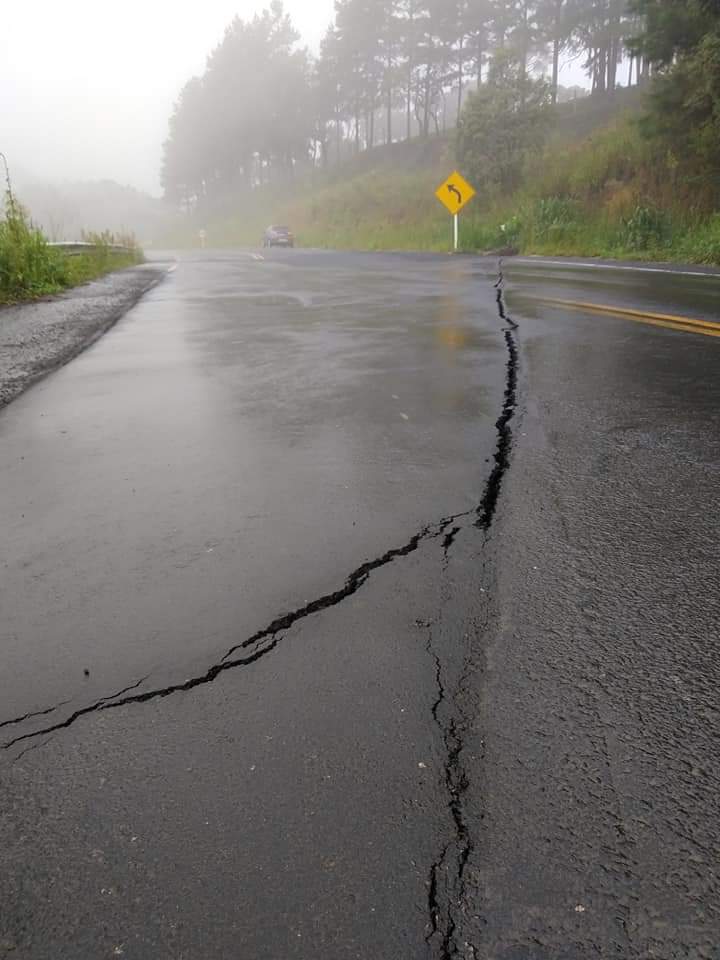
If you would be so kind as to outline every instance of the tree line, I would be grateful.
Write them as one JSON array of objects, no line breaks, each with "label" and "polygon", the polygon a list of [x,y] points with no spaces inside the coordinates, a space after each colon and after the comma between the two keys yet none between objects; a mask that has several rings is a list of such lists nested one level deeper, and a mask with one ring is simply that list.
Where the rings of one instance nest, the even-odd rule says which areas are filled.
[{"label": "tree line", "polygon": [[337,0],[335,16],[315,57],[304,46],[279,0],[274,0],[267,10],[247,21],[236,17],[209,58],[203,76],[192,78],[182,90],[171,120],[163,157],[162,180],[167,197],[190,207],[207,197],[226,195],[229,190],[290,178],[304,166],[326,166],[352,153],[416,136],[428,137],[457,124],[469,95],[502,74],[493,64],[512,62],[520,82],[545,73],[552,102],[558,98],[560,69],[565,58],[575,58],[585,67],[593,93],[612,93],[618,84],[621,64],[628,66],[627,84],[637,83],[649,73],[651,61],[645,48],[631,46],[628,39],[638,33],[645,11],[628,8],[627,0]]},{"label": "tree line", "polygon": [[643,119],[645,134],[663,146],[667,163],[679,185],[690,188],[697,206],[695,213],[713,208],[720,197],[720,33],[720,0],[632,0],[634,15],[641,19],[643,29],[632,42],[632,52],[653,65],[653,84],[651,89],[650,106]]}]

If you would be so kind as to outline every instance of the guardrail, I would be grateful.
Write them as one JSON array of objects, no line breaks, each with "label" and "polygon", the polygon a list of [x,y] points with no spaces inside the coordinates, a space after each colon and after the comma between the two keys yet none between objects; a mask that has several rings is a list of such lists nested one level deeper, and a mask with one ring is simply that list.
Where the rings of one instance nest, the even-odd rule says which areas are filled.
[{"label": "guardrail", "polygon": [[[70,256],[76,256],[96,250],[98,245],[91,242],[81,241],[77,242],[52,242],[47,245],[52,248],[60,250]],[[131,248],[123,245],[115,244],[109,244],[106,248],[112,252],[120,254],[133,252]]]}]

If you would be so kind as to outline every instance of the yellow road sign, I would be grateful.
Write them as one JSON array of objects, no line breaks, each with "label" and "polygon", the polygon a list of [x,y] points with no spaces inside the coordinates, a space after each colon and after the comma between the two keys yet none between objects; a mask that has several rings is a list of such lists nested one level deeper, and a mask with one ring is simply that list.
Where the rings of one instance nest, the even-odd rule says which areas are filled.
[{"label": "yellow road sign", "polygon": [[440,201],[448,210],[453,215],[459,213],[465,206],[476,194],[475,189],[463,178],[459,172],[455,171],[436,191],[436,195]]}]

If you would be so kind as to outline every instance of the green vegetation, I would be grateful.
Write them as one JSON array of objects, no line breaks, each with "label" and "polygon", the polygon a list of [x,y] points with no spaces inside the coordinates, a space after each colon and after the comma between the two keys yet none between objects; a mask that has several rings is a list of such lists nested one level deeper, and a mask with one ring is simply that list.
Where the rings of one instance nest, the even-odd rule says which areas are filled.
[{"label": "green vegetation", "polygon": [[720,220],[707,203],[704,186],[685,175],[671,153],[659,151],[657,143],[643,136],[638,116],[622,117],[577,144],[557,143],[548,146],[538,155],[527,158],[522,185],[505,199],[498,194],[482,209],[473,211],[464,234],[465,247],[484,250],[508,248],[527,253],[696,262],[712,264],[720,263]]},{"label": "green vegetation", "polygon": [[[10,303],[56,293],[63,289],[83,283],[112,271],[137,263],[143,258],[133,239],[126,237],[116,239],[110,234],[94,234],[83,238],[93,246],[85,254],[70,256],[50,246],[43,233],[32,224],[26,212],[14,196],[8,175],[4,216],[0,217],[0,303]],[[116,243],[128,248],[126,252],[117,252],[112,249]]]},{"label": "green vegetation", "polygon": [[[461,245],[467,251],[528,253],[694,262],[720,265],[720,217],[707,208],[703,189],[679,167],[672,153],[659,151],[656,143],[642,135],[639,113],[621,114],[585,138],[555,136],[540,150],[521,150],[523,157],[517,187],[506,192],[499,182],[487,184],[461,217]],[[268,222],[289,223],[302,245],[343,249],[448,251],[451,241],[451,219],[435,198],[434,190],[456,163],[452,136],[435,142],[437,149],[428,156],[422,141],[375,150],[375,162],[336,169],[331,176],[308,178],[293,189],[263,188],[237,204],[236,212],[209,219],[190,218],[171,241],[183,245],[197,244],[197,230],[206,227],[211,245],[257,245]]]},{"label": "green vegetation", "polygon": [[64,266],[62,258],[49,247],[42,233],[31,224],[24,211],[15,200],[11,190],[8,185],[5,215],[0,221],[0,302],[7,302],[39,295],[59,289],[63,286]]},{"label": "green vegetation", "polygon": [[[720,69],[720,0],[338,0],[335,19],[317,60],[295,46],[298,39],[279,2],[247,24],[237,18],[210,59],[205,74],[187,84],[171,122],[164,167],[165,192],[183,214],[182,240],[194,244],[200,227],[207,230],[210,244],[256,244],[268,222],[288,222],[305,245],[375,249],[449,249],[451,221],[434,198],[434,189],[456,164],[478,187],[479,197],[462,217],[461,238],[464,249],[720,263]],[[565,104],[558,82],[559,64],[566,51],[581,57],[592,86],[591,96]],[[621,69],[629,86],[618,86]],[[537,76],[550,65],[548,78]]]},{"label": "green vegetation", "polygon": [[[566,53],[583,62],[594,92],[611,94],[617,87],[629,36],[636,30],[637,16],[628,9],[627,0],[335,0],[335,16],[316,58],[298,43],[300,39],[279,0],[272,0],[268,9],[250,19],[233,18],[220,44],[210,54],[203,75],[190,78],[180,93],[164,147],[162,179],[167,199],[185,212],[206,214],[230,197],[271,185],[282,188],[310,171],[326,171],[380,145],[440,136],[457,124],[471,89],[482,97],[484,85],[506,72],[515,74],[529,97],[534,92],[530,77],[541,68],[548,71],[547,97],[554,102],[560,99],[559,68]],[[638,54],[631,59],[636,81],[647,74],[649,64]]]},{"label": "green vegetation", "polygon": [[456,149],[457,159],[476,187],[486,193],[496,190],[507,193],[517,188],[523,179],[523,168],[526,157],[540,149],[545,141],[550,120],[549,109],[551,101],[550,88],[544,82],[530,79],[517,62],[506,56],[497,56],[493,61],[487,82],[471,96],[462,113],[458,127]]},{"label": "green vegetation", "polygon": [[703,192],[707,204],[720,200],[720,90],[720,3],[714,0],[632,0],[644,26],[633,42],[634,50],[654,65],[650,107],[644,119],[644,131],[647,137],[673,154],[674,161],[681,174]]},{"label": "green vegetation", "polygon": [[[89,252],[71,256],[64,256],[66,276],[66,286],[75,286],[97,278],[111,272],[141,263],[143,259],[143,254],[132,234],[115,234],[108,231],[100,233],[82,233],[82,241],[93,244]],[[124,248],[121,250],[113,249],[116,247]]]}]

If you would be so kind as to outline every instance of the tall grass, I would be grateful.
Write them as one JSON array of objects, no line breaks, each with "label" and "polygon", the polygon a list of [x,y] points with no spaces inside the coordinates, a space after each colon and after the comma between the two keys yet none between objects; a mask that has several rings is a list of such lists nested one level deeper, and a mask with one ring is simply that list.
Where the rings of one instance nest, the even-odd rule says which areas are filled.
[{"label": "tall grass", "polygon": [[91,280],[111,272],[140,263],[143,259],[143,253],[134,236],[128,233],[116,234],[105,231],[101,233],[83,232],[82,240],[92,245],[87,253],[66,257],[66,271],[67,285],[74,286]]},{"label": "tall grass", "polygon": [[[4,156],[0,153],[0,159],[5,169],[6,185],[3,210],[0,214],[0,303],[10,303],[55,293],[65,288],[93,279],[106,273],[139,262],[143,255],[131,237],[116,238],[109,233],[84,237],[94,246],[85,255],[70,257],[51,247],[40,229],[35,226],[14,194]],[[112,249],[117,242],[128,249],[119,254]]]},{"label": "tall grass", "polygon": [[704,186],[682,179],[672,155],[659,153],[654,145],[642,137],[635,119],[624,116],[578,143],[553,143],[544,153],[528,162],[523,187],[511,197],[493,197],[480,209],[475,210],[463,236],[466,249],[489,250],[505,247],[524,253],[555,255],[598,256],[621,259],[668,260],[720,264],[720,217],[713,212],[713,203]]},{"label": "tall grass", "polygon": [[337,182],[326,188],[316,188],[308,194],[288,203],[284,212],[303,243],[314,246],[376,250],[383,249],[406,249],[429,250],[446,248],[451,233],[449,217],[440,210],[434,195],[435,177],[426,172],[414,173],[384,168],[360,175],[346,182]]},{"label": "tall grass", "polygon": [[0,301],[10,301],[38,295],[57,289],[63,285],[65,273],[62,258],[49,247],[41,231],[33,226],[26,213],[14,196],[5,158],[0,153],[0,158],[5,168],[6,186],[3,213],[0,217]]}]

